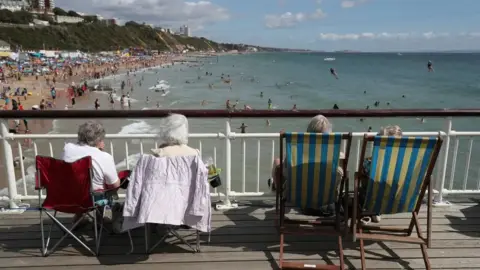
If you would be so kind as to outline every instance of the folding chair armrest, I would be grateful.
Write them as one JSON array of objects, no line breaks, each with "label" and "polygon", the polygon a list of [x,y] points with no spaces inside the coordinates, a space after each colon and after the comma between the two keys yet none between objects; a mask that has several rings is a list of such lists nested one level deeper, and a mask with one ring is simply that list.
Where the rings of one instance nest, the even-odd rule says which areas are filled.
[{"label": "folding chair armrest", "polygon": [[128,180],[129,179],[124,179],[120,184],[118,187],[114,188],[106,189],[101,189],[90,192],[93,194],[91,195],[100,195],[105,194],[111,192],[115,192],[119,190]]}]

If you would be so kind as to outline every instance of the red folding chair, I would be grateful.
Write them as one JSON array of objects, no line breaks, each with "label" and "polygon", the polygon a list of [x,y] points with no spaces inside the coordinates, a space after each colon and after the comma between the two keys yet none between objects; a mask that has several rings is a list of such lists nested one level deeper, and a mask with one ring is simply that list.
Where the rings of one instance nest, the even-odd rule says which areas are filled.
[{"label": "red folding chair", "polygon": [[[42,255],[47,256],[51,254],[67,236],[71,236],[86,249],[96,257],[99,253],[101,235],[103,228],[103,216],[109,200],[106,199],[99,204],[98,196],[105,195],[105,191],[97,192],[93,193],[91,189],[92,170],[92,164],[91,157],[85,157],[72,163],[67,162],[49,157],[36,156],[36,167],[37,173],[35,187],[39,192],[40,218],[40,222],[42,238]],[[90,217],[94,221],[95,244],[96,251],[95,252],[74,234],[73,231],[86,217]],[[56,218],[58,212],[82,215],[69,229]],[[50,250],[49,247],[53,224],[57,225],[64,233],[64,234],[54,245]],[[44,229],[43,212],[54,222],[50,226],[48,237],[45,244],[45,234]],[[41,195],[44,188],[46,191],[46,198],[41,204]],[[102,217],[100,221],[97,221],[97,212]],[[47,211],[54,211],[53,215]]]}]

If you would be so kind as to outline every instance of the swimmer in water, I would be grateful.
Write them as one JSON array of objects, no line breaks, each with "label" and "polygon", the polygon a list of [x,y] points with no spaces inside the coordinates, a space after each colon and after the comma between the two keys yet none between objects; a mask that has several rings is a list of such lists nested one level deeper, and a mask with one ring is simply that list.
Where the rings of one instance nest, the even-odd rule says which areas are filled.
[{"label": "swimmer in water", "polygon": [[248,126],[243,123],[242,123],[240,127],[236,129],[240,129],[241,131],[241,133],[246,133],[246,129]]},{"label": "swimmer in water", "polygon": [[330,68],[330,72],[337,80],[338,78],[338,76],[334,68]]},{"label": "swimmer in water", "polygon": [[428,72],[434,72],[433,65],[433,63],[429,60],[427,64]]}]

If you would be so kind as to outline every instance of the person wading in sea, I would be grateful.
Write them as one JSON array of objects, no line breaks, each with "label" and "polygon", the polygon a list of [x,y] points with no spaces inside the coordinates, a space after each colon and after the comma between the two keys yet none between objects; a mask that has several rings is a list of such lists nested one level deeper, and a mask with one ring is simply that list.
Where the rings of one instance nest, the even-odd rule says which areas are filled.
[{"label": "person wading in sea", "polygon": [[434,72],[433,65],[433,63],[429,60],[427,64],[428,72]]},{"label": "person wading in sea", "polygon": [[243,123],[242,123],[240,127],[236,129],[240,129],[241,131],[241,133],[246,133],[246,129],[248,126]]}]

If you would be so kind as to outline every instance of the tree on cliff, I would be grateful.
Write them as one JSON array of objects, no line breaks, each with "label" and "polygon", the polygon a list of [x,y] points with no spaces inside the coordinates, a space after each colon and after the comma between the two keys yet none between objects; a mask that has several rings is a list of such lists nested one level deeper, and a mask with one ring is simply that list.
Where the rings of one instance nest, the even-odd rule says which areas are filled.
[{"label": "tree on cliff", "polygon": [[68,16],[68,13],[64,10],[58,7],[56,7],[53,9],[53,13],[56,15],[63,16]]}]

